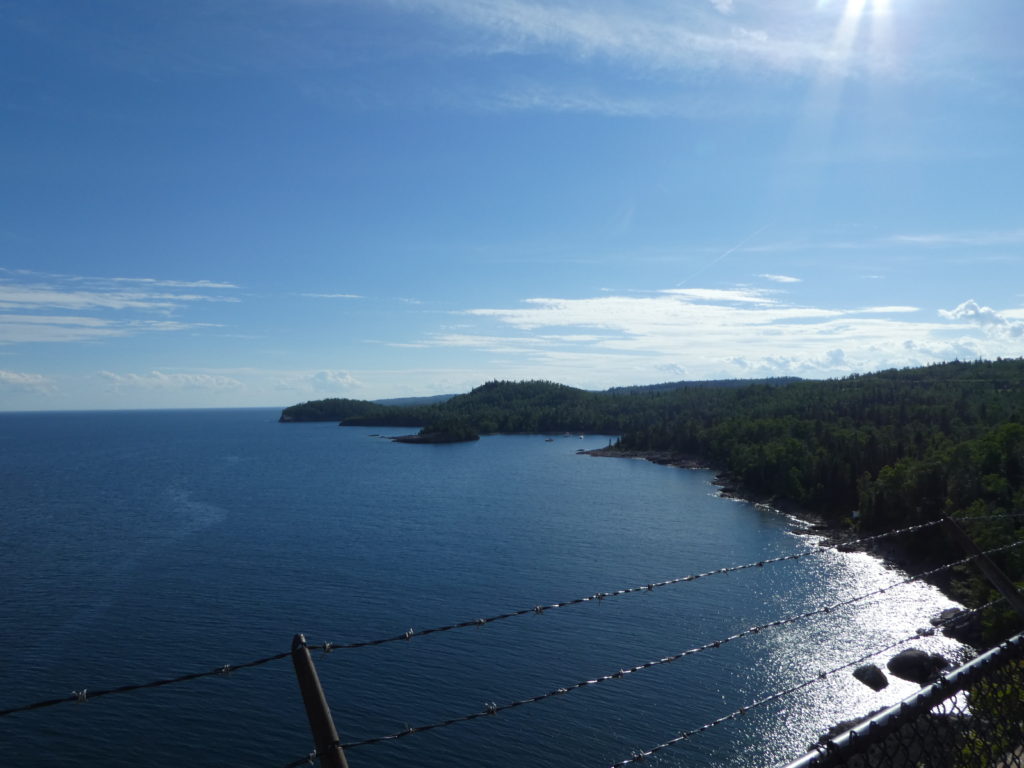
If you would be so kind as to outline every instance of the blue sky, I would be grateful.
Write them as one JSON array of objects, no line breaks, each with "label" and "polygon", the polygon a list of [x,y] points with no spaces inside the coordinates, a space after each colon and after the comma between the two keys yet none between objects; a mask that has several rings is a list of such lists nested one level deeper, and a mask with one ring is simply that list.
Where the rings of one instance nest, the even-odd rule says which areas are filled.
[{"label": "blue sky", "polygon": [[954,359],[1018,357],[1024,352],[1024,47],[1024,8],[1018,0],[690,0],[176,0],[173,4],[132,0],[0,2],[0,410],[282,405],[327,396],[371,398],[464,391],[489,379],[545,378],[587,388],[686,379],[795,375],[818,378]]}]

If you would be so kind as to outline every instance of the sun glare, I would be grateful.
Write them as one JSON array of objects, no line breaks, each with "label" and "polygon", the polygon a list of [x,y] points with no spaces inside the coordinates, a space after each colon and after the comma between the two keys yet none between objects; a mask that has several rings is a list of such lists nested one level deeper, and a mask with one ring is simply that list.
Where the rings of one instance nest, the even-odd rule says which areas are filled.
[{"label": "sun glare", "polygon": [[866,17],[871,17],[872,37],[870,44],[873,49],[887,45],[890,6],[891,0],[845,0],[840,19],[833,38],[832,51],[833,69],[843,72],[847,67],[855,45],[861,34],[862,27]]}]

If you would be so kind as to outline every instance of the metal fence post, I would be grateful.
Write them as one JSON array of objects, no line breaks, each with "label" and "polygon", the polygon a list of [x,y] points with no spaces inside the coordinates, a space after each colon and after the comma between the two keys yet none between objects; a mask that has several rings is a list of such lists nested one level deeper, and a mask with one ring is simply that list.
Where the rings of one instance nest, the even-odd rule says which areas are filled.
[{"label": "metal fence post", "polygon": [[297,634],[293,637],[291,653],[296,674],[316,748],[316,753],[322,765],[328,768],[348,768],[347,761],[339,744],[340,740],[336,729],[313,662],[306,644],[305,635]]},{"label": "metal fence post", "polygon": [[957,521],[947,516],[944,521],[949,532],[968,553],[975,556],[977,564],[987,579],[1006,600],[1011,607],[1024,618],[1024,599],[1018,591],[1013,583],[1002,571],[975,543]]}]

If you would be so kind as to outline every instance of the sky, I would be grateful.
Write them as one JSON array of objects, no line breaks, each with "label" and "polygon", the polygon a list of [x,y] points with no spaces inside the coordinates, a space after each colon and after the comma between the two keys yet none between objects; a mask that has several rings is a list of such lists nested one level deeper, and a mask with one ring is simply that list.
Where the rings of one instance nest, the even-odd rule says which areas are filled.
[{"label": "sky", "polygon": [[895,367],[1024,355],[1024,4],[1016,0],[497,0],[0,0],[0,410],[280,406],[325,397],[378,398],[464,392],[491,379],[546,379],[589,389],[680,380],[788,376],[831,378]]}]

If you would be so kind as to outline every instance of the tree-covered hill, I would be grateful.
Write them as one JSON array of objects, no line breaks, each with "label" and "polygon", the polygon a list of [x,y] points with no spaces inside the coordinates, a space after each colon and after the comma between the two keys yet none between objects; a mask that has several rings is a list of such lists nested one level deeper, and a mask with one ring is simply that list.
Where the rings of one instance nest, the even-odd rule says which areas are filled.
[{"label": "tree-covered hill", "polygon": [[301,422],[338,421],[353,416],[359,416],[377,412],[386,407],[369,401],[341,398],[330,398],[293,405],[284,409],[279,420],[283,422]]},{"label": "tree-covered hill", "polygon": [[[852,524],[852,511],[857,510],[856,529],[867,534],[951,515],[987,518],[969,528],[984,547],[1022,536],[1024,518],[990,518],[1024,511],[1024,359],[990,361],[957,362],[822,381],[760,381],[755,383],[618,389],[595,393],[549,382],[490,382],[440,403],[395,408],[353,400],[320,401],[286,409],[281,419],[337,418],[345,425],[424,427],[424,433],[505,433],[584,432],[622,435],[617,447],[632,452],[657,451],[698,458],[724,471],[754,495],[797,503],[839,524]],[[959,554],[937,527],[907,543],[916,563],[939,562]],[[959,594],[975,602],[988,597],[991,592],[979,579],[963,577]],[[1002,559],[1016,579],[1024,575],[1023,547]]]}]

